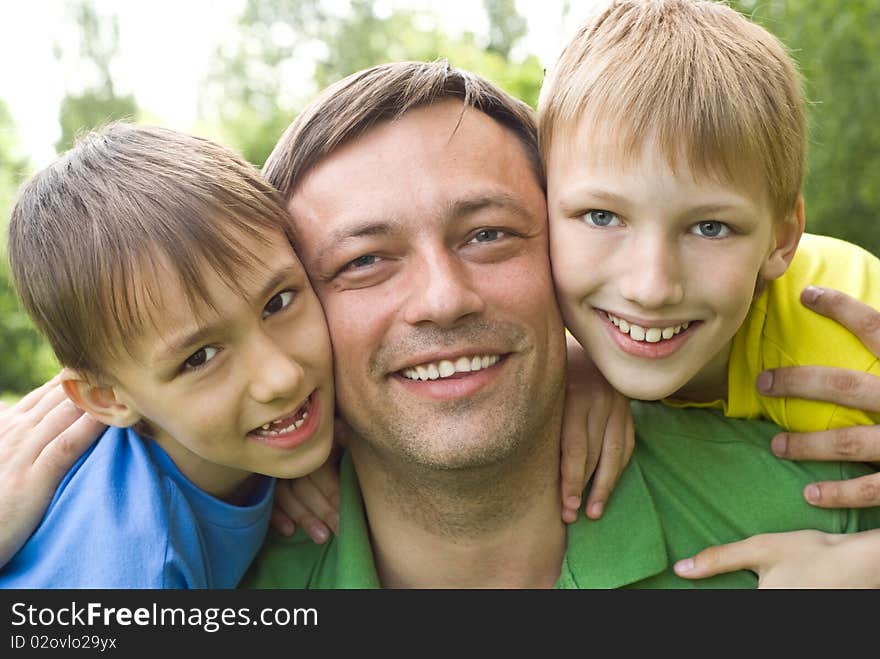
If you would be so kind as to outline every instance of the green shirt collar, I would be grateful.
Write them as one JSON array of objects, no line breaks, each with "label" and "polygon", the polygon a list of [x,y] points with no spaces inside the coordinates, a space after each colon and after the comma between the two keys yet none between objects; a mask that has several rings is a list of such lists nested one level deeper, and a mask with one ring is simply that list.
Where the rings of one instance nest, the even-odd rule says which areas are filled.
[{"label": "green shirt collar", "polygon": [[[660,521],[638,464],[634,459],[623,474],[606,508],[603,518],[597,521],[588,520],[582,515],[567,530],[567,549],[556,588],[614,588],[635,583],[665,570],[669,562]],[[376,571],[364,506],[350,454],[346,452],[341,465],[340,534],[335,538],[334,550],[325,562],[313,587],[365,589],[381,587]]]},{"label": "green shirt collar", "polygon": [[568,526],[567,539],[568,544],[560,575],[556,584],[556,588],[616,588],[634,584],[665,570],[669,564],[663,532],[659,517],[637,461],[633,459],[624,472],[600,520],[589,520],[582,513],[577,521]]},{"label": "green shirt collar", "polygon": [[368,589],[381,587],[375,564],[363,500],[352,461],[350,451],[345,451],[340,468],[340,532],[336,537],[337,556],[335,562],[335,583],[327,587]]}]

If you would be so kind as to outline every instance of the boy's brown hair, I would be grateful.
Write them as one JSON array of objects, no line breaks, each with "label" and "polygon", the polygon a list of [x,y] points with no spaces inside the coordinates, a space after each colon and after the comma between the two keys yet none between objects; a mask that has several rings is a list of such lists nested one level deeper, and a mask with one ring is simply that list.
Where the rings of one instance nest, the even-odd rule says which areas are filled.
[{"label": "boy's brown hair", "polygon": [[9,228],[8,253],[15,286],[27,312],[47,338],[61,364],[91,375],[111,375],[112,361],[128,351],[127,341],[141,332],[146,322],[155,323],[161,314],[161,291],[155,289],[156,273],[168,266],[179,278],[194,311],[212,306],[199,265],[208,263],[233,290],[241,290],[238,280],[246,269],[261,263],[260,255],[245,247],[244,237],[268,241],[274,231],[289,231],[289,220],[278,193],[263,181],[256,169],[229,150],[210,141],[163,128],[116,123],[82,137],[75,146],[23,185],[12,213]]},{"label": "boy's brown hair", "polygon": [[623,157],[638,156],[645,140],[653,138],[673,168],[683,162],[693,173],[743,184],[759,183],[768,193],[768,200],[777,218],[789,216],[802,191],[807,133],[800,77],[784,46],[771,34],[726,5],[702,0],[612,0],[604,10],[587,22],[565,48],[541,92],[539,104],[539,140],[545,158],[554,144],[565,140],[577,122],[589,122],[577,129],[593,130],[597,140],[611,139]]}]

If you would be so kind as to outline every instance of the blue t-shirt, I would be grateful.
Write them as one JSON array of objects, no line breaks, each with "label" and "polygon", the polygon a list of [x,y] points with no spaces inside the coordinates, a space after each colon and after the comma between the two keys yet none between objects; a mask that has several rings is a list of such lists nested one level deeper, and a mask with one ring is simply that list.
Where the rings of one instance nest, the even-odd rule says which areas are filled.
[{"label": "blue t-shirt", "polygon": [[157,443],[128,429],[109,428],[65,476],[38,528],[19,552],[0,571],[0,588],[235,588],[260,546],[266,533],[271,511],[274,479],[262,477],[252,500],[243,506],[229,505],[200,489],[186,478]]}]

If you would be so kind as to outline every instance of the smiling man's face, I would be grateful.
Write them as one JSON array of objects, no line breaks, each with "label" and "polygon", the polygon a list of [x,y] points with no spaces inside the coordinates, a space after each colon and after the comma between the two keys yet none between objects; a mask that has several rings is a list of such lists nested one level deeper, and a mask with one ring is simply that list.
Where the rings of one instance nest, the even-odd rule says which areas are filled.
[{"label": "smiling man's face", "polygon": [[563,328],[554,297],[548,257],[545,199],[523,147],[514,135],[486,115],[452,100],[410,111],[397,121],[382,123],[330,155],[307,174],[294,191],[289,207],[302,245],[302,256],[325,310],[334,348],[337,398],[341,411],[358,435],[386,457],[443,469],[490,465],[529,445],[559,410],[564,372]]}]

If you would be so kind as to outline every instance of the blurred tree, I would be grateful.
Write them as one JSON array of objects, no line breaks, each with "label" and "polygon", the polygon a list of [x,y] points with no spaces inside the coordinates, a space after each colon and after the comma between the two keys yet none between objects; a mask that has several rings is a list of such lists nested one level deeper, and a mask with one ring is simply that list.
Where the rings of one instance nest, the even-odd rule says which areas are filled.
[{"label": "blurred tree", "polygon": [[239,22],[238,42],[220,47],[213,72],[204,85],[200,113],[209,123],[219,123],[222,139],[260,167],[277,140],[302,105],[320,89],[352,72],[383,62],[405,60],[432,60],[444,57],[453,65],[480,73],[534,106],[544,72],[537,57],[531,55],[518,62],[507,61],[506,53],[526,31],[511,2],[490,1],[490,21],[494,27],[487,46],[480,45],[472,32],[453,39],[437,28],[436,18],[421,11],[397,10],[386,16],[378,14],[373,0],[351,0],[344,14],[335,13],[330,4],[317,0],[248,0]]},{"label": "blurred tree", "polygon": [[81,1],[71,5],[71,12],[78,27],[80,36],[79,55],[82,61],[92,66],[95,79],[91,85],[76,93],[68,93],[61,102],[59,117],[62,134],[55,147],[59,153],[71,147],[78,134],[117,119],[135,119],[138,109],[133,95],[118,95],[115,89],[111,72],[111,64],[118,51],[119,39],[118,18],[114,16],[107,18],[98,15],[91,2]]},{"label": "blurred tree", "polygon": [[28,317],[21,308],[8,274],[6,251],[6,227],[17,188],[26,176],[29,162],[20,155],[17,139],[17,129],[5,103],[0,100],[0,229],[4,238],[0,242],[0,365],[0,394],[12,393],[22,394],[48,379],[58,368],[50,349],[44,340],[33,328]]},{"label": "blurred tree", "polygon": [[483,4],[490,23],[490,37],[487,50],[497,53],[505,59],[509,58],[510,52],[513,47],[527,32],[527,25],[525,19],[517,12],[514,0],[483,0]]},{"label": "blurred tree", "polygon": [[808,0],[740,0],[732,4],[767,28],[789,47],[805,78],[805,89],[810,102],[810,145],[805,195],[809,231],[845,238],[880,256],[880,123],[876,119],[880,71],[880,0],[851,0],[845,3],[819,3]]}]

